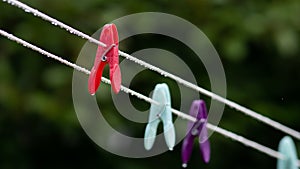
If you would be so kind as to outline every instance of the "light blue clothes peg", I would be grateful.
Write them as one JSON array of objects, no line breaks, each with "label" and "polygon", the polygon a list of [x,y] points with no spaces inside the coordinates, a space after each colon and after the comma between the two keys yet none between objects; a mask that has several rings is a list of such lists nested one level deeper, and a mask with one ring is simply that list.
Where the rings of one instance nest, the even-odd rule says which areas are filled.
[{"label": "light blue clothes peg", "polygon": [[293,141],[290,136],[286,136],[280,140],[278,151],[285,157],[282,159],[278,159],[277,164],[277,169],[298,169],[298,160],[295,146]]},{"label": "light blue clothes peg", "polygon": [[152,99],[159,103],[160,104],[151,104],[149,116],[148,123],[146,127],[144,139],[144,145],[146,150],[150,150],[153,146],[156,136],[158,126],[161,120],[163,123],[163,127],[165,139],[167,145],[169,149],[169,150],[173,150],[173,148],[175,144],[175,131],[174,126],[172,121],[171,102],[170,94],[169,89],[167,85],[163,83],[164,84],[157,84],[155,87],[153,94]]}]

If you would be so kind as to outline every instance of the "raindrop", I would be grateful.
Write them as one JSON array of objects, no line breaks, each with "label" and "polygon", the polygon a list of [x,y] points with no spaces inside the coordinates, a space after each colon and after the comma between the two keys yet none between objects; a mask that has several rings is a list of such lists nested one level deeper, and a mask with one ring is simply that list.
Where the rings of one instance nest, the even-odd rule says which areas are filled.
[{"label": "raindrop", "polygon": [[56,26],[58,24],[56,22],[52,22],[50,23]]}]

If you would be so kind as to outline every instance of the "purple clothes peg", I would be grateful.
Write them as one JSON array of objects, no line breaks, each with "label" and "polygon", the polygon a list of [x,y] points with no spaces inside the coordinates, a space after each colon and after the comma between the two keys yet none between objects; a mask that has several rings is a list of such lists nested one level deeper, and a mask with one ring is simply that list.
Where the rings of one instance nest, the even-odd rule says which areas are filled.
[{"label": "purple clothes peg", "polygon": [[183,142],[182,147],[182,157],[183,167],[187,167],[187,162],[189,161],[193,148],[194,139],[198,136],[199,140],[198,139],[200,146],[200,152],[202,156],[203,162],[208,163],[210,159],[210,144],[208,139],[208,135],[206,126],[207,120],[207,111],[205,103],[203,100],[194,100],[190,108],[190,112],[189,114],[197,119],[197,122],[188,122],[187,129],[187,134]]}]

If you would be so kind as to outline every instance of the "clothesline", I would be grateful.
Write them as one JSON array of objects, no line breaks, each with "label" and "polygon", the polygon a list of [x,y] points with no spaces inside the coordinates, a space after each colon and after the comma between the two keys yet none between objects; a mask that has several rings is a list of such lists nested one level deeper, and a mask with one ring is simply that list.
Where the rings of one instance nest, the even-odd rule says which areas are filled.
[{"label": "clothesline", "polygon": [[[253,141],[238,135],[230,131],[226,130],[214,125],[207,123],[207,128],[224,136],[241,143],[247,146],[257,150],[270,156],[276,158],[281,159],[285,158],[282,154],[265,146],[264,146]],[[56,60],[68,66],[73,68],[78,71],[82,72],[88,75],[90,74],[90,71],[80,66],[70,62],[62,58],[44,50],[19,38],[0,29],[0,34],[5,37],[26,47],[43,55]],[[121,85],[121,90],[126,93],[129,94],[133,95],[140,99],[144,100],[147,102],[154,104],[160,104],[154,100],[139,93]],[[196,118],[177,110],[172,108],[171,111],[175,114],[184,119],[191,120],[189,121],[196,122]],[[110,80],[104,77],[101,78],[102,82],[103,82],[110,85]],[[300,166],[300,160],[298,160],[298,166]]]},{"label": "clothesline", "polygon": [[[300,132],[290,128],[280,123],[262,115],[250,109],[240,105],[232,101],[222,97],[212,92],[200,87],[185,80],[177,76],[167,72],[161,69],[139,59],[124,52],[119,50],[119,55],[124,57],[129,60],[133,61],[151,70],[155,71],[180,83],[192,89],[212,98],[213,99],[223,103],[249,116],[270,126],[294,137],[300,140]],[[55,26],[57,26],[68,31],[69,33],[74,34],[82,38],[87,40],[92,43],[105,47],[107,45],[95,39],[82,32],[75,29],[37,10],[19,1],[15,0],[3,0],[3,2],[7,2],[9,4],[24,10],[24,11],[28,13],[32,13],[34,16],[39,17],[49,22]]]}]

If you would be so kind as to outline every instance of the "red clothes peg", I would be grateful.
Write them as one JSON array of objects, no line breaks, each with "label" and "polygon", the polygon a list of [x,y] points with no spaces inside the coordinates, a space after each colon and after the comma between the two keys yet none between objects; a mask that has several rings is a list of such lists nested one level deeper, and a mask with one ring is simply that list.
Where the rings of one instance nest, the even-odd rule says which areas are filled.
[{"label": "red clothes peg", "polygon": [[113,90],[116,94],[120,91],[121,81],[121,74],[119,64],[118,43],[118,34],[116,26],[113,24],[106,24],[103,28],[100,37],[100,41],[107,45],[105,46],[107,47],[99,46],[98,47],[94,64],[89,77],[88,84],[89,93],[93,95],[95,94],[100,84],[103,71],[106,64],[109,64],[111,85]]}]

